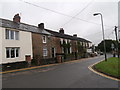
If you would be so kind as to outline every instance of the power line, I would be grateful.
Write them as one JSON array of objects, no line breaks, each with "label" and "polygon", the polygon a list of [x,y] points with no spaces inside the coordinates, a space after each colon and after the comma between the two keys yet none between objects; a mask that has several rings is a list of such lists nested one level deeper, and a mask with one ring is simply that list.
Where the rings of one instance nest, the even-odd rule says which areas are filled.
[{"label": "power line", "polygon": [[90,2],[79,12],[68,21],[64,24],[62,25],[65,26],[67,24],[77,16],[82,13],[94,0],[92,0],[92,2]]},{"label": "power line", "polygon": [[[43,7],[40,6],[26,1],[20,0],[18,0],[28,4],[39,8],[53,12],[64,16],[70,17],[74,19],[80,20],[85,22],[94,24],[98,25],[102,25],[97,23],[96,23],[85,20],[81,19],[80,18],[69,15],[63,13],[53,10]],[[112,26],[105,25],[104,26],[110,27]]]},{"label": "power line", "polygon": [[[88,34],[90,35],[84,36],[85,37],[92,36],[97,34],[101,34],[103,32],[100,31],[92,34]],[[107,31],[113,28],[114,26],[110,28],[105,30],[106,31]]]},{"label": "power line", "polygon": [[108,37],[109,39],[112,34],[113,34],[114,30],[111,32],[109,32],[111,33],[106,36]]}]

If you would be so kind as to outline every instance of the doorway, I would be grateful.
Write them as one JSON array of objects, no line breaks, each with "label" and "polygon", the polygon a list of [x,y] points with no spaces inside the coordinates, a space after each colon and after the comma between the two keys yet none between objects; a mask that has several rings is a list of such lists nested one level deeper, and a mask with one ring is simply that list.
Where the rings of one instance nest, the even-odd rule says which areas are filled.
[{"label": "doorway", "polygon": [[51,48],[52,54],[52,58],[55,58],[55,48],[53,47]]}]

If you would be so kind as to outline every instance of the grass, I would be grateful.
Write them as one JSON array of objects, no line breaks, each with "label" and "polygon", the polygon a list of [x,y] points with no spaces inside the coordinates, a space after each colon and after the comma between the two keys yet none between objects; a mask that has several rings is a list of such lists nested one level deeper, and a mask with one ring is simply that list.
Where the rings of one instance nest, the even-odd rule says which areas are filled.
[{"label": "grass", "polygon": [[[120,57],[119,59],[115,57],[111,57],[113,58],[108,58],[107,61],[103,61],[95,65],[95,69],[96,69],[101,72],[105,73],[114,77],[120,78]],[[119,65],[119,66],[118,67],[118,65]]]}]

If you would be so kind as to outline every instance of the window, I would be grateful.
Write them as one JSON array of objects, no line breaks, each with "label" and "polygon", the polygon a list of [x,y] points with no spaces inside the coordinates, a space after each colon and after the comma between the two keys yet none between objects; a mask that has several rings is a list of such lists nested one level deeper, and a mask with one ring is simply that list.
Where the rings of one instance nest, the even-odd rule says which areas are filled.
[{"label": "window", "polygon": [[16,48],[16,57],[19,57],[19,48]]},{"label": "window", "polygon": [[72,48],[70,46],[70,53],[72,53]]},{"label": "window", "polygon": [[47,48],[43,48],[43,56],[47,56]]},{"label": "window", "polygon": [[65,39],[65,43],[67,44],[67,39]]},{"label": "window", "polygon": [[9,48],[6,48],[6,58],[10,58],[10,55]]},{"label": "window", "polygon": [[6,33],[5,36],[6,34],[6,39],[19,40],[19,32],[17,31],[10,30],[6,29]]},{"label": "window", "polygon": [[71,41],[72,40],[68,40],[69,44]]},{"label": "window", "polygon": [[43,43],[46,43],[46,36],[43,36]]},{"label": "window", "polygon": [[6,48],[6,58],[14,58],[19,57],[19,48]]},{"label": "window", "polygon": [[15,40],[19,40],[19,32],[17,31],[15,31]]},{"label": "window", "polygon": [[61,37],[60,42],[61,40],[61,44],[63,44],[63,39]]},{"label": "window", "polygon": [[10,39],[14,39],[14,31],[10,31]]},{"label": "window", "polygon": [[65,48],[61,47],[62,51],[62,53],[64,53],[64,49]]},{"label": "window", "polygon": [[52,53],[52,58],[56,57],[55,56],[55,48],[52,47],[51,49]]},{"label": "window", "polygon": [[6,29],[6,39],[9,39],[9,31],[10,30]]},{"label": "window", "polygon": [[15,58],[15,49],[13,48],[11,48],[11,58]]}]

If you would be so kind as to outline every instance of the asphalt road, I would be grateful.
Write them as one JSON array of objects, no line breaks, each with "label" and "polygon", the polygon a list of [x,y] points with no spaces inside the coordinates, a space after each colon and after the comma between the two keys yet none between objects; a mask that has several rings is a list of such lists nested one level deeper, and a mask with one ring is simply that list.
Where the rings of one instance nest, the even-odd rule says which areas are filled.
[{"label": "asphalt road", "polygon": [[118,88],[118,82],[104,77],[98,75],[93,72],[91,72],[88,68],[88,66],[94,63],[103,59],[104,57],[102,56],[98,56],[100,57],[95,57],[91,59],[87,59],[81,60],[75,62],[65,63],[59,64],[61,65],[46,67],[48,68],[43,68],[32,70],[25,71],[21,72],[13,73],[3,74],[2,77],[2,87],[5,88]]}]

